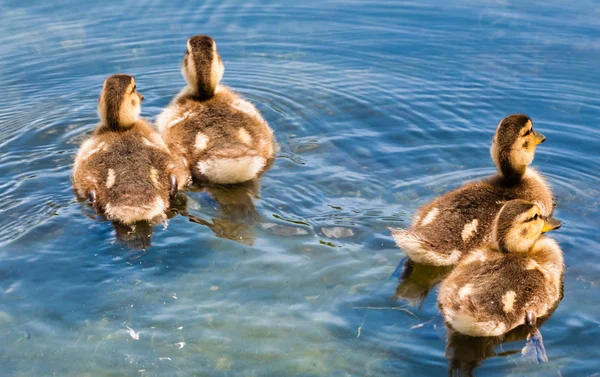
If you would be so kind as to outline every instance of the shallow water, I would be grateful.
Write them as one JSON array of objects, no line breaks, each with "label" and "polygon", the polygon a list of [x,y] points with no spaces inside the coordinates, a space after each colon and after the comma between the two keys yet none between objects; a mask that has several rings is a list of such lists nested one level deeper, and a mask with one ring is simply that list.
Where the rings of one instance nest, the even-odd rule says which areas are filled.
[{"label": "shallow water", "polygon": [[[284,5],[262,1],[154,2],[26,2],[0,1],[0,256],[0,376],[190,376],[328,376],[445,375],[447,366],[445,330],[435,304],[435,289],[420,305],[394,299],[403,254],[394,245],[386,226],[406,227],[414,210],[444,191],[494,172],[488,150],[497,122],[507,114],[526,111],[549,140],[538,148],[534,164],[551,182],[558,204],[556,215],[565,225],[553,235],[563,248],[567,265],[562,303],[541,328],[550,362],[536,366],[520,357],[523,340],[488,346],[488,358],[473,364],[478,375],[587,376],[600,372],[596,354],[600,341],[599,132],[600,106],[600,6],[596,1],[560,2],[473,2],[307,1]],[[233,191],[189,192],[181,199],[167,227],[155,226],[151,238],[135,239],[94,216],[74,199],[69,176],[74,154],[96,121],[96,102],[104,77],[117,72],[133,73],[145,100],[142,115],[153,119],[184,83],[178,70],[186,38],[201,32],[215,37],[226,68],[224,82],[255,102],[275,131],[281,148],[275,163],[257,186]],[[461,346],[475,353],[485,345]],[[139,333],[139,340],[133,339],[126,326]]]}]

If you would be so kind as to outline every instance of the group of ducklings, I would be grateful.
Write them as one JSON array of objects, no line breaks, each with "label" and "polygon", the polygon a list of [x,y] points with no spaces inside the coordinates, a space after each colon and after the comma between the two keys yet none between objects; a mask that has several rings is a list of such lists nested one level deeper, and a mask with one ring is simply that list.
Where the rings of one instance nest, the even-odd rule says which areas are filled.
[{"label": "group of ducklings", "polygon": [[[491,156],[499,173],[483,180],[469,183],[436,199],[418,210],[409,229],[403,230],[392,229],[394,240],[413,262],[438,266],[456,265],[441,285],[438,302],[446,323],[455,331],[471,336],[499,336],[525,323],[532,328],[531,334],[537,337],[536,318],[545,317],[560,299],[564,266],[562,253],[557,243],[542,234],[559,227],[560,223],[550,217],[554,209],[552,193],[541,175],[530,167],[537,146],[546,139],[533,129],[532,120],[524,114],[507,116],[498,125],[491,147]],[[111,76],[105,80],[98,104],[98,111],[101,121],[92,136],[83,142],[76,156],[73,171],[73,186],[79,198],[87,199],[109,219],[125,224],[164,219],[171,199],[192,182],[204,184],[236,184],[258,178],[274,160],[275,144],[273,132],[254,105],[219,83],[225,70],[214,40],[207,36],[199,35],[189,38],[182,64],[182,72],[187,84],[157,118],[157,130],[140,118],[142,97],[132,76],[121,74]]]},{"label": "group of ducklings", "polygon": [[224,67],[214,41],[210,36],[198,35],[188,39],[181,70],[187,84],[157,118],[157,130],[140,117],[143,95],[138,92],[134,77],[123,74],[112,75],[105,80],[98,102],[98,112],[101,121],[92,136],[83,142],[75,158],[72,178],[75,191],[80,198],[90,200],[94,207],[108,219],[124,224],[133,224],[140,221],[158,222],[165,219],[170,200],[181,190],[193,182],[204,184],[236,184],[256,179],[268,168],[274,159],[275,143],[273,132],[254,105],[220,83],[224,72]]},{"label": "group of ducklings", "polygon": [[552,194],[543,177],[530,167],[537,145],[545,141],[545,136],[533,130],[532,120],[525,115],[515,114],[504,118],[497,127],[490,152],[499,173],[482,180],[468,183],[437,198],[417,211],[409,229],[390,229],[397,245],[404,250],[408,258],[416,263],[435,266],[452,266],[448,276],[442,281],[438,297],[438,305],[446,323],[452,331],[475,337],[501,336],[522,325],[529,326],[528,344],[523,351],[534,352],[540,362],[546,358],[540,334],[536,327],[536,319],[549,315],[562,297],[562,282],[564,267],[562,251],[557,243],[543,234],[560,227],[561,223],[551,217],[555,206]]}]

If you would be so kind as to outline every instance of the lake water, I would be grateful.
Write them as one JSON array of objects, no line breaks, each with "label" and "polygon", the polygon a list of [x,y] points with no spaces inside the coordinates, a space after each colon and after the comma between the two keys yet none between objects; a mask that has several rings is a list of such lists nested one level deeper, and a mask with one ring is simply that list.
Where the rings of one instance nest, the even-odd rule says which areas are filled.
[{"label": "lake water", "polygon": [[[285,5],[263,1],[160,2],[156,1],[0,1],[0,376],[386,376],[445,375],[449,364],[463,363],[481,376],[598,376],[600,336],[600,128],[600,4],[595,1],[434,1],[430,3],[389,1],[296,1]],[[525,111],[548,140],[538,148],[534,164],[547,177],[554,190],[563,227],[552,235],[562,246],[567,264],[563,301],[541,328],[550,362],[534,365],[520,356],[523,339],[496,344],[460,344],[446,354],[446,331],[436,306],[435,271],[413,267],[413,285],[397,289],[414,300],[394,299],[404,256],[391,239],[387,226],[407,227],[415,210],[442,192],[495,172],[488,150],[496,125],[503,116]],[[75,151],[97,122],[96,103],[104,78],[120,71],[134,75],[140,92],[146,96],[142,115],[152,120],[184,84],[179,69],[187,37],[202,33],[214,36],[225,65],[224,82],[255,103],[275,131],[281,148],[276,161],[257,186],[235,190],[191,191],[181,197],[167,225],[130,233],[98,219],[75,200],[69,178]],[[415,298],[431,288],[431,294],[421,301]]]}]

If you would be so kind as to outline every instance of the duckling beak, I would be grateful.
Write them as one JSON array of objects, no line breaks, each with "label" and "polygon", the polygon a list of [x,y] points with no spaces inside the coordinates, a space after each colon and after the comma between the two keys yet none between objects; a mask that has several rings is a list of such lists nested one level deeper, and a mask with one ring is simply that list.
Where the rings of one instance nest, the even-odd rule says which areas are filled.
[{"label": "duckling beak", "polygon": [[544,224],[542,229],[542,233],[548,232],[560,228],[562,224],[561,222],[553,218],[544,217],[543,220],[544,220]]},{"label": "duckling beak", "polygon": [[543,134],[534,131],[535,142],[537,146],[537,144],[539,144],[543,143],[546,139],[546,138]]},{"label": "duckling beak", "polygon": [[144,96],[140,93],[138,91],[138,95],[141,102],[142,101],[144,100]]}]

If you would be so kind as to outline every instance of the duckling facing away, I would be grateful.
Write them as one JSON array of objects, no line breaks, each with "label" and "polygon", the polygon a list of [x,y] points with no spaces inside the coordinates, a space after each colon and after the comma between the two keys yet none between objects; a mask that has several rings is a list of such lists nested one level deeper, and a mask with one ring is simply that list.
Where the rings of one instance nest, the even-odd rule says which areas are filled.
[{"label": "duckling facing away", "polygon": [[534,157],[536,146],[546,140],[542,134],[534,131],[531,119],[525,115],[518,114],[505,117],[498,125],[490,150],[492,159],[498,169],[498,173],[484,180],[469,183],[438,198],[419,209],[413,219],[409,230],[390,229],[398,246],[403,249],[408,257],[418,263],[436,265],[453,265],[467,252],[490,241],[492,226],[495,217],[504,203],[512,199],[520,199],[532,201],[539,206],[543,215],[548,216],[553,212],[554,204],[552,193],[544,179],[533,169],[528,167]]},{"label": "duckling facing away", "polygon": [[556,241],[541,234],[561,227],[559,222],[551,218],[544,217],[540,208],[533,203],[521,200],[511,200],[503,206],[495,221],[493,233],[494,242],[473,251],[463,258],[441,285],[438,298],[438,303],[446,323],[454,330],[469,336],[498,336],[504,334],[520,325],[525,324],[535,329],[536,318],[548,315],[561,298],[564,267],[562,252]]},{"label": "duckling facing away", "polygon": [[82,199],[89,198],[96,209],[104,214],[108,219],[128,224],[143,220],[162,220],[169,205],[169,197],[175,195],[177,191],[187,184],[189,177],[187,170],[179,161],[172,158],[170,152],[158,133],[147,123],[139,118],[143,96],[137,92],[134,78],[128,75],[121,74],[111,76],[105,80],[98,104],[98,111],[101,122],[92,136],[83,142],[76,156],[72,174],[73,185],[77,196]]},{"label": "duckling facing away", "polygon": [[182,73],[188,85],[179,93],[159,116],[157,120],[158,127],[169,148],[181,158],[184,164],[188,166],[195,180],[202,183],[231,184],[245,182],[260,176],[270,165],[274,157],[275,147],[273,132],[256,108],[233,91],[219,84],[224,72],[224,66],[216,48],[216,43],[211,37],[199,35],[190,38],[187,42],[187,49],[182,62]]}]

